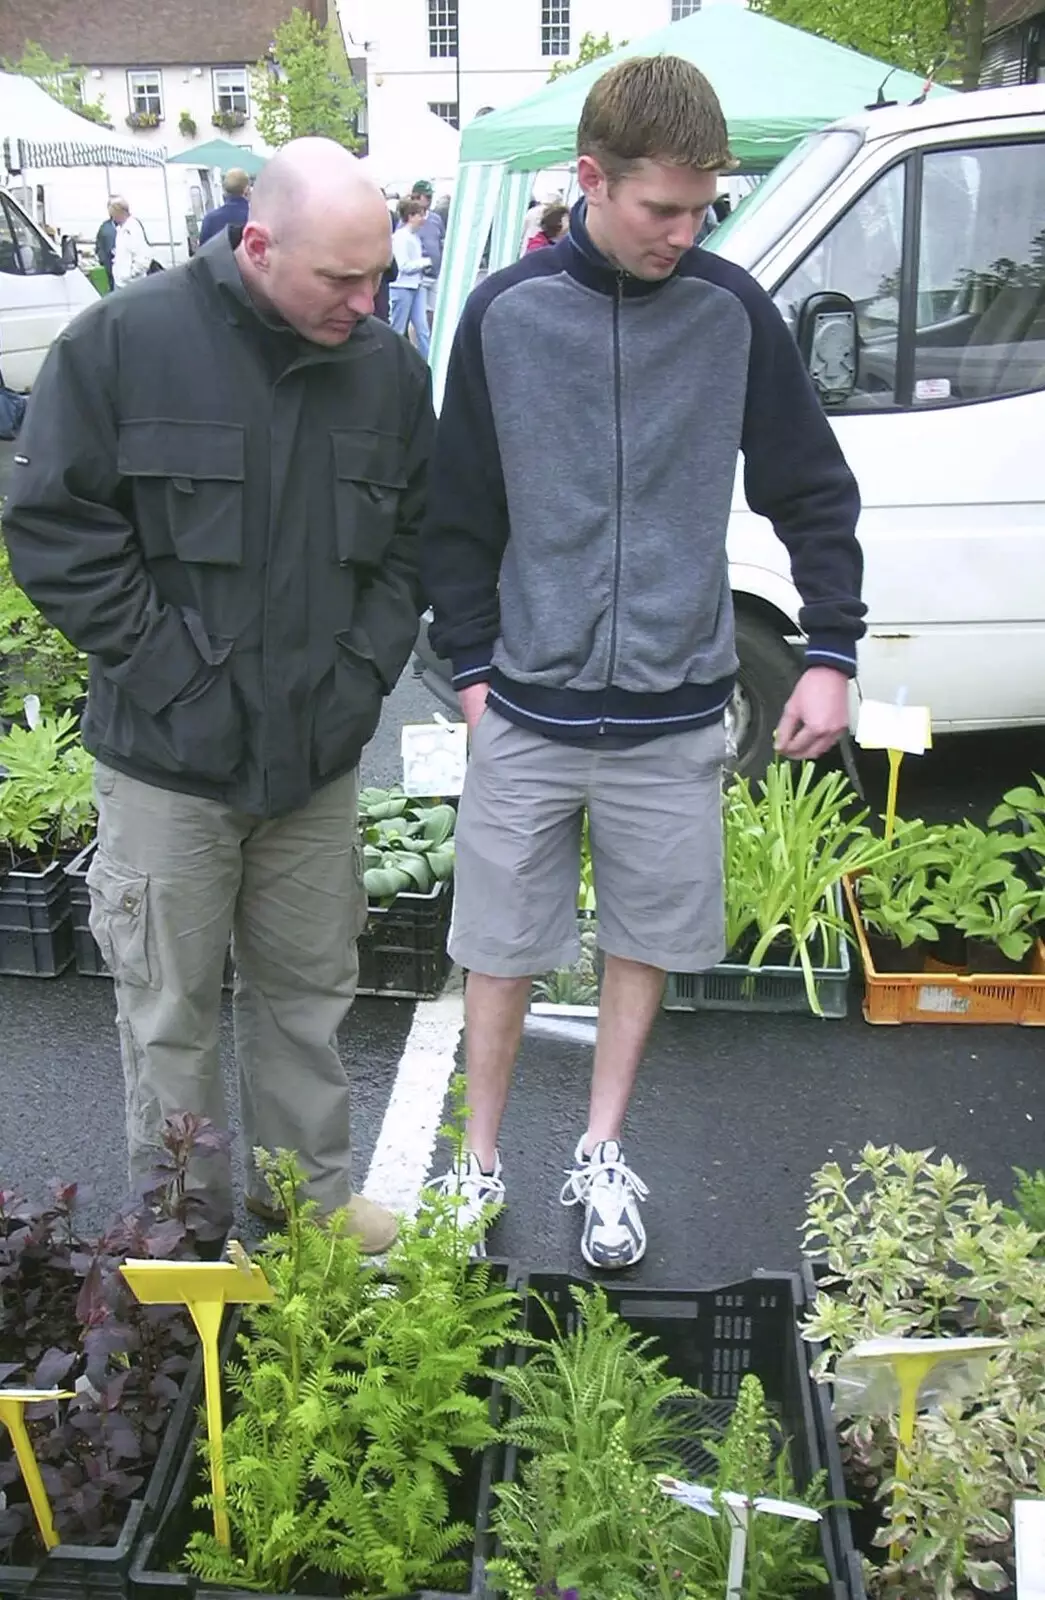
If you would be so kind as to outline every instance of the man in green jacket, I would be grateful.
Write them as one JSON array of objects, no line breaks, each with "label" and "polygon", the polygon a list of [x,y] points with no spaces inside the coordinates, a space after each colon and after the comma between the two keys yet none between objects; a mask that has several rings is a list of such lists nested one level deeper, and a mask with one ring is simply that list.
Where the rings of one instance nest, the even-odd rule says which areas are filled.
[{"label": "man in green jacket", "polygon": [[[190,262],[97,303],[57,339],[33,393],[4,520],[13,573],[48,619],[90,657],[90,689],[82,737],[97,759],[98,844],[89,873],[92,928],[115,978],[132,1180],[151,1166],[163,1116],[186,1109],[225,1124],[218,1044],[223,960],[231,932],[237,973],[234,1011],[249,1207],[264,1210],[266,1194],[250,1155],[256,1146],[297,1150],[321,1211],[346,1205],[365,1250],[383,1251],[395,1235],[394,1217],[350,1191],[348,1083],[335,1038],[357,986],[355,941],[367,918],[355,832],[359,757],[414,645],[419,607],[417,544],[433,421],[427,371],[416,352],[370,313],[391,250],[385,201],[340,146],[315,138],[288,144],[258,179],[248,224],[214,239]],[[228,1167],[210,1156],[198,1177],[231,1216]]]}]

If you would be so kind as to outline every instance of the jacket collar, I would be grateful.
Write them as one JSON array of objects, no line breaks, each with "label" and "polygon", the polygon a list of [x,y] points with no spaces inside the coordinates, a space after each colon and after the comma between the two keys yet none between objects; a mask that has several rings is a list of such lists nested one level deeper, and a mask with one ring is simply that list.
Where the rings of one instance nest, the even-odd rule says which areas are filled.
[{"label": "jacket collar", "polygon": [[242,235],[242,227],[232,226],[209,240],[197,253],[189,267],[206,276],[216,290],[228,321],[249,328],[258,328],[288,341],[288,356],[301,361],[324,361],[354,359],[375,344],[369,317],[363,319],[343,345],[329,347],[311,343],[276,315],[266,312],[253,301],[246,289],[234,253]]},{"label": "jacket collar", "polygon": [[572,208],[568,235],[556,248],[561,252],[566,270],[579,281],[601,293],[624,298],[643,298],[657,293],[679,273],[681,261],[668,279],[653,281],[641,279],[614,264],[601,252],[592,239],[587,226],[587,200],[582,197]]}]

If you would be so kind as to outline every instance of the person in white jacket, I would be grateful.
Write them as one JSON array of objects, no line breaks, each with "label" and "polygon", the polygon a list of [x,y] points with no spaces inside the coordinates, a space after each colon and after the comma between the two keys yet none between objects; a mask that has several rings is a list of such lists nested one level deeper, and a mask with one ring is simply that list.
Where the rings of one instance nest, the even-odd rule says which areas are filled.
[{"label": "person in white jacket", "polygon": [[399,207],[400,225],[393,237],[393,252],[397,268],[397,277],[390,287],[390,324],[399,333],[406,336],[409,326],[413,327],[417,348],[422,357],[427,360],[430,340],[427,318],[427,295],[422,285],[424,273],[430,264],[417,235],[425,220],[425,207],[419,202],[407,199],[402,201]]},{"label": "person in white jacket", "polygon": [[119,197],[112,197],[109,206],[110,215],[117,228],[112,270],[114,288],[120,288],[131,282],[148,274],[152,261],[152,251],[147,242],[143,226],[137,218],[132,216],[127,201]]}]

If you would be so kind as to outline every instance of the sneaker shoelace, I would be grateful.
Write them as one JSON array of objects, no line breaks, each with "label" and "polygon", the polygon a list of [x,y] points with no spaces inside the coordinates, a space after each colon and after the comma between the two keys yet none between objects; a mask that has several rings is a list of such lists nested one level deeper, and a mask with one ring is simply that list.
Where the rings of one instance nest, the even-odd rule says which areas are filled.
[{"label": "sneaker shoelace", "polygon": [[498,1203],[504,1200],[506,1186],[500,1177],[482,1172],[477,1163],[468,1162],[460,1171],[453,1167],[431,1185],[435,1192],[445,1195],[461,1194],[473,1202],[481,1200]]},{"label": "sneaker shoelace", "polygon": [[560,1197],[562,1205],[568,1206],[588,1202],[593,1185],[600,1179],[618,1180],[626,1189],[629,1197],[645,1201],[649,1192],[648,1188],[633,1170],[620,1158],[596,1161],[589,1159],[582,1170],[570,1169]]}]

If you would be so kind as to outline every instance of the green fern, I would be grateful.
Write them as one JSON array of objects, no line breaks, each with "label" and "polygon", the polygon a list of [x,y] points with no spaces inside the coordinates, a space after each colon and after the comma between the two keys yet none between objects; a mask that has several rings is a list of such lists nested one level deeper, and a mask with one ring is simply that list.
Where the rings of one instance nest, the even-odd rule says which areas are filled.
[{"label": "green fern", "polygon": [[[255,1153],[275,1200],[287,1215],[286,1231],[267,1239],[261,1263],[274,1292],[273,1302],[246,1308],[238,1359],[226,1368],[230,1418],[224,1433],[226,1500],[233,1545],[228,1551],[208,1532],[193,1533],[186,1554],[187,1565],[203,1581],[266,1591],[291,1592],[310,1571],[334,1575],[352,1596],[400,1593],[424,1587],[450,1588],[467,1579],[466,1549],[473,1529],[452,1517],[450,1487],[466,1460],[496,1437],[483,1387],[493,1355],[506,1343],[515,1322],[518,1301],[482,1263],[468,1263],[473,1231],[462,1227],[454,1200],[426,1195],[416,1220],[405,1221],[380,1273],[362,1257],[342,1215],[319,1221],[314,1204],[300,1200],[303,1175],[292,1155]],[[203,1494],[196,1506],[210,1509],[213,1499]]]}]

